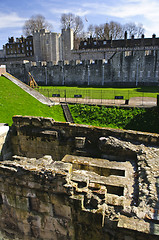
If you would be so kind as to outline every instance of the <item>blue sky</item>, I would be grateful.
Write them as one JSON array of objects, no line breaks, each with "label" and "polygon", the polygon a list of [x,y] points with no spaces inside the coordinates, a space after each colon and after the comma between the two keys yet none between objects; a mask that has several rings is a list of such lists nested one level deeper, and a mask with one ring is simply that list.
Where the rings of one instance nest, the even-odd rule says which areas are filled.
[{"label": "blue sky", "polygon": [[[122,24],[130,22],[142,23],[145,30],[145,37],[151,37],[154,32],[158,38],[159,36],[159,0],[91,0],[81,0],[79,1],[67,0],[5,0],[0,0],[0,48],[1,50],[3,45],[8,41],[8,37],[14,36],[15,38],[19,37],[23,34],[22,29],[25,21],[29,19],[33,15],[40,14],[44,16],[48,22],[50,22],[53,26],[52,31],[57,32],[61,32],[60,22],[60,18],[62,13],[67,13],[71,12],[82,17],[86,28],[87,28],[89,24],[99,24],[111,21],[116,21]],[[87,18],[88,22],[85,21]]]}]

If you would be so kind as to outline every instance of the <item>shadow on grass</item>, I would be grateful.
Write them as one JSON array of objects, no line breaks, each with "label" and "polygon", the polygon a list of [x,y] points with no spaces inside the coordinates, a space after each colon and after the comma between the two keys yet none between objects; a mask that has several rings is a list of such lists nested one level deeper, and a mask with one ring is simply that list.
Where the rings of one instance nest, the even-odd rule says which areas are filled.
[{"label": "shadow on grass", "polygon": [[136,92],[140,92],[151,93],[159,93],[159,87],[156,86],[152,87],[154,86],[148,87],[144,86],[146,87],[141,87],[136,89]]},{"label": "shadow on grass", "polygon": [[139,115],[134,116],[134,118],[130,120],[130,122],[123,128],[128,130],[129,129],[139,131],[155,133],[159,133],[159,109],[156,107],[148,109],[143,113],[137,114]]}]

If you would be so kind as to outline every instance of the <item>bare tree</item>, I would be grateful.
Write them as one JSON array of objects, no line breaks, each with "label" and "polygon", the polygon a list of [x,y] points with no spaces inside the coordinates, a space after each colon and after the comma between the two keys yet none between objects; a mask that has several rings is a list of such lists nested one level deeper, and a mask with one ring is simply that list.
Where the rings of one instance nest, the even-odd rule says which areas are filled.
[{"label": "bare tree", "polygon": [[144,33],[144,29],[142,24],[135,25],[137,24],[134,23],[126,23],[124,27],[125,31],[127,31],[129,38],[133,35],[137,37],[142,37],[140,36]]},{"label": "bare tree", "polygon": [[123,27],[120,23],[112,21],[109,23],[109,39],[111,35],[112,39],[121,39],[123,36],[124,32]]},{"label": "bare tree", "polygon": [[53,26],[46,21],[44,16],[40,15],[34,15],[36,16],[32,16],[29,20],[25,21],[23,28],[23,32],[25,36],[33,35],[34,31],[44,29],[48,29],[49,31],[52,27]]},{"label": "bare tree", "polygon": [[94,33],[95,37],[99,39],[103,39],[105,37],[104,34],[104,24],[99,24],[101,25],[95,25],[94,28]]},{"label": "bare tree", "polygon": [[128,35],[128,37],[131,37],[133,35],[137,37],[142,37],[140,36],[144,33],[144,29],[142,24],[135,25],[137,24],[133,23],[128,23],[124,25],[121,24],[117,22],[111,21],[111,22],[103,24],[97,25],[89,25],[88,29],[88,33],[91,33],[91,36],[95,37],[99,39],[107,39],[107,40],[111,38],[115,40],[116,39],[122,39],[124,36],[124,32],[127,31]]},{"label": "bare tree", "polygon": [[63,29],[65,29],[69,28],[73,29],[74,33],[75,38],[77,35],[78,34],[82,32],[84,25],[82,20],[81,17],[75,15],[71,13],[67,13],[69,14],[62,14],[61,17],[61,25]]},{"label": "bare tree", "polygon": [[92,36],[93,37],[95,30],[94,29],[94,25],[92,24],[91,23],[88,27],[88,36]]},{"label": "bare tree", "polygon": [[137,36],[138,38],[142,36],[144,34],[145,30],[143,26],[144,25],[140,23],[139,25],[138,23],[138,29]]},{"label": "bare tree", "polygon": [[84,25],[82,20],[81,17],[77,16],[75,16],[74,32],[75,36],[76,35],[81,32],[82,32]]},{"label": "bare tree", "polygon": [[94,25],[90,25],[88,28],[88,30],[89,32],[91,28],[92,34],[92,36],[96,36],[95,37],[100,39],[104,39],[104,38],[108,40],[108,39],[112,38],[113,39],[119,39],[123,37],[123,26],[119,23],[112,21],[109,23],[108,23],[92,26]]}]

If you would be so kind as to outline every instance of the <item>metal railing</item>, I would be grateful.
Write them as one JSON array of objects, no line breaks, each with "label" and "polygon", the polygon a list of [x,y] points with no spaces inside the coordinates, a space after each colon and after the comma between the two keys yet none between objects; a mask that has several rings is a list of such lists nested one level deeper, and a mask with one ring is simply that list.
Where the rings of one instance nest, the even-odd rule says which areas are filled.
[{"label": "metal railing", "polygon": [[51,88],[38,88],[39,92],[47,97],[52,99],[53,101],[60,102],[80,103],[87,104],[101,104],[105,105],[107,104],[114,105],[118,105],[129,104],[138,106],[149,105],[156,105],[158,92],[137,92],[129,90],[113,90],[101,89],[97,90],[91,89],[81,89],[83,88],[75,89],[56,89],[49,87]]}]

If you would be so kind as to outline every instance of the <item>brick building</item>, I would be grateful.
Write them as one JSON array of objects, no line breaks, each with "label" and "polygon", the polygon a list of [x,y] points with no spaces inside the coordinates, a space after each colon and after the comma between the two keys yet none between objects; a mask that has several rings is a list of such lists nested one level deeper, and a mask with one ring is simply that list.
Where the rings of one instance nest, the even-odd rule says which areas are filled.
[{"label": "brick building", "polygon": [[19,59],[23,58],[27,60],[32,60],[34,55],[33,40],[33,36],[29,36],[25,38],[22,35],[20,38],[16,38],[16,40],[12,37],[8,39],[8,43],[6,43],[5,48],[6,55],[5,53],[6,60],[12,61],[12,59]]}]

